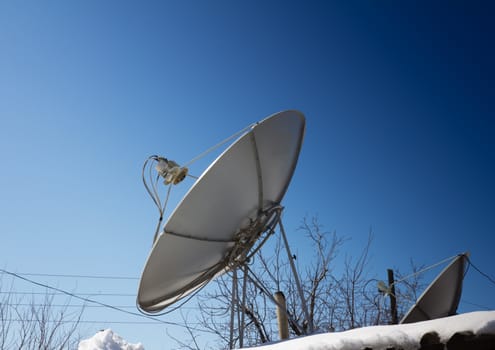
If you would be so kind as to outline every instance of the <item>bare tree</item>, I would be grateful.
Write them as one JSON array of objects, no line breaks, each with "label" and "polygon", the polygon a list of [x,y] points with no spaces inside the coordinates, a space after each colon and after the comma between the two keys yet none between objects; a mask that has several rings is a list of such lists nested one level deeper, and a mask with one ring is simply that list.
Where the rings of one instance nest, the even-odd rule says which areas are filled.
[{"label": "bare tree", "polygon": [[337,330],[351,329],[368,325],[381,323],[379,319],[377,321],[377,314],[378,310],[375,309],[376,305],[373,301],[375,296],[370,294],[370,290],[366,288],[370,279],[366,268],[369,262],[369,252],[372,241],[372,234],[370,232],[366,243],[360,255],[355,259],[348,255],[345,257],[343,275],[339,278],[333,277],[338,293],[337,299],[340,306],[340,312],[336,313],[335,317],[337,322]]},{"label": "bare tree", "polygon": [[[12,295],[11,293],[1,294],[5,296],[0,301],[0,350],[11,348],[13,346],[12,327],[12,322],[11,322],[13,310],[10,306],[11,305]],[[2,291],[0,287],[0,292]]]},{"label": "bare tree", "polygon": [[3,292],[0,283],[0,291],[2,296],[0,299],[0,350],[13,349],[28,349],[53,350],[76,349],[81,337],[77,333],[78,327],[83,311],[83,307],[77,311],[73,312],[68,312],[69,300],[62,306],[54,305],[54,294],[47,292],[42,300],[36,299],[34,295],[28,303],[22,298],[16,298],[13,289]]},{"label": "bare tree", "polygon": [[[339,252],[346,242],[346,238],[338,236],[335,232],[326,232],[317,217],[303,219],[299,228],[311,245],[313,253],[310,257],[299,258],[295,255],[289,257],[285,250],[280,236],[276,236],[270,246],[262,248],[249,263],[250,277],[246,284],[245,301],[238,297],[238,289],[233,282],[233,274],[227,274],[215,280],[213,284],[216,288],[200,296],[199,301],[200,317],[199,321],[203,328],[217,335],[219,342],[215,345],[216,349],[240,346],[240,330],[243,334],[243,346],[252,346],[277,339],[277,323],[274,302],[272,296],[275,291],[282,291],[286,298],[290,332],[293,337],[305,334],[309,331],[308,322],[312,323],[317,332],[340,331],[369,325],[386,324],[390,322],[390,309],[384,297],[377,288],[377,279],[369,273],[370,252],[373,236],[370,232],[358,257],[345,255],[342,263],[336,264]],[[420,286],[419,280],[411,280],[409,284],[410,289],[396,286],[399,305],[414,294]],[[302,286],[302,292],[307,308],[309,321],[306,317],[291,269],[289,258],[296,263]],[[240,315],[235,322],[231,322],[232,307],[237,314],[243,315],[245,322],[240,322]],[[344,266],[338,273],[332,268],[335,266]],[[234,327],[234,338],[231,340],[231,327]],[[404,314],[403,306],[398,315]],[[402,274],[395,273],[400,278]]]},{"label": "bare tree", "polygon": [[185,326],[188,336],[189,337],[184,340],[182,340],[166,331],[167,335],[177,343],[179,347],[176,349],[185,349],[190,350],[199,349],[198,341],[197,340],[199,336],[195,333],[193,328],[188,325],[188,318],[181,310],[180,314],[182,321]]},{"label": "bare tree", "polygon": [[314,258],[307,267],[305,273],[305,281],[304,285],[307,286],[305,293],[307,296],[309,308],[309,317],[314,326],[318,329],[327,328],[323,326],[328,318],[327,310],[322,309],[321,305],[330,300],[329,295],[335,287],[335,283],[332,279],[332,263],[337,256],[339,248],[344,244],[344,238],[337,236],[335,232],[331,233],[324,231],[317,217],[312,217],[310,223],[305,217],[299,229],[302,230],[310,241],[315,253]]}]

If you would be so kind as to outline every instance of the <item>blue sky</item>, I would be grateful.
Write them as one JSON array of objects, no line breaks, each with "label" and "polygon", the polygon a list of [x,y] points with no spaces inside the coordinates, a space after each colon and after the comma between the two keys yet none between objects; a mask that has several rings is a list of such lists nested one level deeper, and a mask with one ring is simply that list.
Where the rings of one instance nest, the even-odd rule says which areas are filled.
[{"label": "blue sky", "polygon": [[[303,216],[317,214],[326,228],[353,239],[345,245],[348,254],[358,254],[371,227],[374,233],[370,270],[384,279],[386,267],[409,268],[409,259],[428,265],[467,250],[477,267],[494,277],[493,260],[495,217],[495,157],[493,11],[490,2],[311,2],[214,1],[210,2],[34,1],[0,3],[0,203],[1,267],[16,272],[120,276],[139,276],[150,247],[157,214],[141,183],[141,167],[147,156],[157,153],[184,163],[207,148],[249,124],[283,109],[299,109],[307,116],[307,129],[299,164],[285,200],[285,226],[297,246],[302,241],[295,230]],[[463,299],[494,309],[493,286],[471,269],[467,277]],[[129,293],[137,292],[137,280],[122,286],[90,280],[40,279],[77,292],[107,291],[106,287]],[[130,335],[109,325],[129,341],[151,342],[148,336],[163,337],[155,328]],[[478,308],[461,302],[461,312]],[[181,198],[177,192],[171,203]],[[120,318],[112,314],[107,320]]]}]

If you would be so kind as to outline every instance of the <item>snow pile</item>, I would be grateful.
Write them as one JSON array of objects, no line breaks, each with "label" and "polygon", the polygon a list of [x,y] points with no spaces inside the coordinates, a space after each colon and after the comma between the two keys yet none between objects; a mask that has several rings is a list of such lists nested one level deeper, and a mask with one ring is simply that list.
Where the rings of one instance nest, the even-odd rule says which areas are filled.
[{"label": "snow pile", "polygon": [[480,311],[439,319],[402,325],[376,326],[367,327],[341,332],[319,334],[290,340],[263,346],[252,348],[262,350],[300,350],[304,349],[319,350],[350,350],[370,348],[375,349],[399,348],[405,350],[415,350],[421,347],[420,343],[424,335],[431,332],[436,332],[441,343],[445,343],[457,333],[462,332],[471,332],[475,335],[495,335],[495,311]]},{"label": "snow pile", "polygon": [[110,329],[106,329],[99,332],[89,339],[83,340],[79,343],[78,350],[144,350],[144,346],[140,343],[135,344],[131,344],[126,341],[116,334]]}]

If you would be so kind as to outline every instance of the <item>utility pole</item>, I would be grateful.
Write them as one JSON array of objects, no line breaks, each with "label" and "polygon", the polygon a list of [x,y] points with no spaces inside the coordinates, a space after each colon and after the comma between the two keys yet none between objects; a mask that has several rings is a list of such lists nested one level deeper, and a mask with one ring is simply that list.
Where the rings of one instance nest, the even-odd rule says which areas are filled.
[{"label": "utility pole", "polygon": [[390,291],[389,296],[390,296],[391,314],[392,320],[392,324],[398,324],[397,306],[396,301],[395,287],[394,274],[392,269],[387,269],[388,275],[388,282]]}]

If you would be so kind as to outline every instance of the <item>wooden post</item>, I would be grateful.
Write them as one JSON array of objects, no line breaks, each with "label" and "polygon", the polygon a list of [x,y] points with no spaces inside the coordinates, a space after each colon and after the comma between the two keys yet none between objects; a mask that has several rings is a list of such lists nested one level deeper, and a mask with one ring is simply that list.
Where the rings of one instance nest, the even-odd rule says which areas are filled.
[{"label": "wooden post", "polygon": [[391,312],[392,324],[398,324],[397,306],[396,301],[395,287],[394,274],[392,269],[387,269],[388,275],[388,280],[390,291],[390,295],[389,293],[390,298]]},{"label": "wooden post", "polygon": [[277,318],[278,322],[279,336],[281,340],[288,339],[289,337],[289,332],[287,315],[286,304],[285,295],[280,291],[278,291],[273,295],[277,305]]}]

